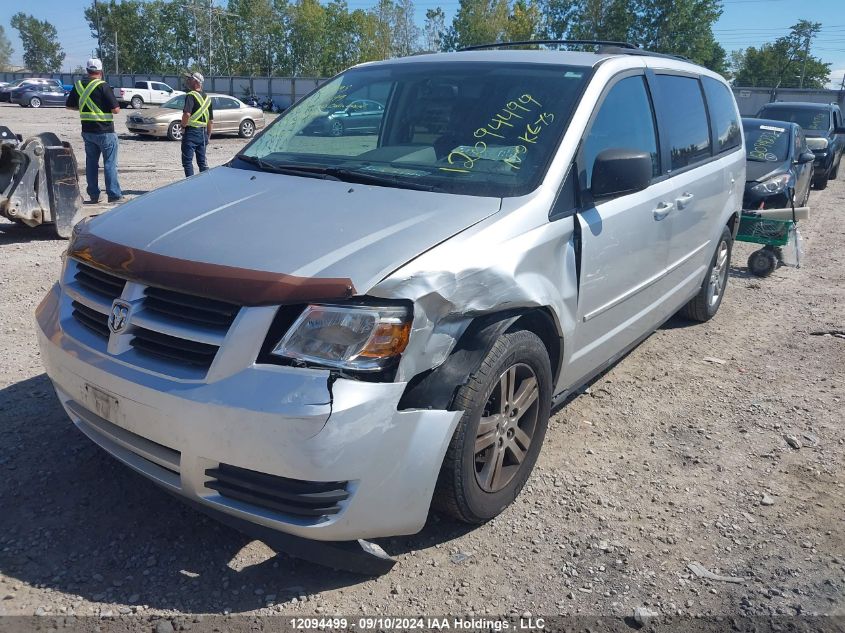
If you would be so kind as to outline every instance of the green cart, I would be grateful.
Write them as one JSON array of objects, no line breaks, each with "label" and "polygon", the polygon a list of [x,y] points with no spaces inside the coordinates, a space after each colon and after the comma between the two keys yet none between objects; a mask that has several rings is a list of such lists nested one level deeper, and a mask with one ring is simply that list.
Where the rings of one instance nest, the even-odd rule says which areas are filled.
[{"label": "green cart", "polygon": [[797,222],[796,220],[784,220],[763,218],[753,212],[743,211],[741,218],[736,240],[764,245],[761,249],[755,251],[749,256],[747,264],[749,272],[759,277],[767,277],[777,268],[782,259],[782,247],[788,244],[792,230]]}]

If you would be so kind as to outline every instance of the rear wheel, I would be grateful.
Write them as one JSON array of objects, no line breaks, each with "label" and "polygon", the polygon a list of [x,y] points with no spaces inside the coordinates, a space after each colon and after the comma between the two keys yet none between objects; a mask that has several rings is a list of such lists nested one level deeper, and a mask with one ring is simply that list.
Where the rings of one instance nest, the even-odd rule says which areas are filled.
[{"label": "rear wheel", "polygon": [[136,95],[132,97],[131,101],[131,105],[133,109],[141,109],[143,106],[144,102],[142,97]]},{"label": "rear wheel", "polygon": [[813,180],[813,187],[819,190],[823,190],[827,187],[829,178],[829,173],[826,173],[817,177]]},{"label": "rear wheel", "polygon": [[180,121],[173,121],[169,126],[167,132],[167,138],[171,140],[181,140],[183,135],[183,129]]},{"label": "rear wheel", "polygon": [[435,507],[466,523],[481,523],[498,515],[517,497],[532,471],[544,439],[550,413],[552,375],[547,351],[541,340],[533,333],[526,331],[513,331],[501,336],[484,359],[480,367],[458,391],[452,408],[464,411],[446,454],[439,476],[434,501]]},{"label": "rear wheel", "polygon": [[42,104],[41,99],[37,97],[32,97],[29,101],[29,106],[33,108],[40,108]]},{"label": "rear wheel", "polygon": [[247,119],[242,121],[239,127],[239,136],[242,138],[250,138],[254,135],[255,131],[255,123],[251,120]]},{"label": "rear wheel", "polygon": [[720,237],[709,268],[699,293],[681,309],[680,314],[685,317],[694,321],[705,322],[712,318],[718,310],[722,301],[727,284],[733,240],[731,230],[725,226]]}]

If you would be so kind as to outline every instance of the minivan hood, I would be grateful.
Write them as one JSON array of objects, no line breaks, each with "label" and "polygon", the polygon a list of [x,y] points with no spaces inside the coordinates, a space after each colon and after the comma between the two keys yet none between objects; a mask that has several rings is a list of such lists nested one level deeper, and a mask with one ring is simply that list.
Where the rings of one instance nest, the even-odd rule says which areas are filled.
[{"label": "minivan hood", "polygon": [[363,294],[394,270],[452,236],[499,211],[501,199],[382,187],[221,167],[146,194],[86,223],[84,231],[96,238],[143,252],[188,261],[305,278],[349,278],[358,294]]}]

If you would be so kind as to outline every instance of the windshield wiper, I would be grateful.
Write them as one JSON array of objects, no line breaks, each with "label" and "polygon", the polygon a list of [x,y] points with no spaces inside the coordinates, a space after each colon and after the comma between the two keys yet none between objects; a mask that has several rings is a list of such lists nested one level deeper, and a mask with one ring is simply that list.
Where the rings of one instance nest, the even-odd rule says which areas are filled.
[{"label": "windshield wiper", "polygon": [[381,185],[412,190],[429,191],[436,191],[440,189],[433,185],[424,184],[403,179],[393,175],[380,173],[364,172],[358,170],[346,168],[325,168],[326,173],[330,174],[345,182],[351,182],[365,184]]},{"label": "windshield wiper", "polygon": [[301,176],[329,180],[341,180],[332,174],[328,173],[322,168],[315,168],[307,166],[286,164],[277,164],[257,157],[244,155],[236,155],[237,159],[255,166],[264,171],[286,175]]}]

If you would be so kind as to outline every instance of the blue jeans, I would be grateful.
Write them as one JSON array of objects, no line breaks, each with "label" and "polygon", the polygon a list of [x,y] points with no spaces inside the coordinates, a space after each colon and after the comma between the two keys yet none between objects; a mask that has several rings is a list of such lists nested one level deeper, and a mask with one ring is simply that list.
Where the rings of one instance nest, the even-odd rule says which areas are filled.
[{"label": "blue jeans", "polygon": [[195,153],[200,173],[208,169],[206,158],[207,139],[206,132],[206,128],[194,127],[186,127],[184,131],[181,143],[181,155],[183,168],[187,178],[194,174],[193,165],[193,158]]},{"label": "blue jeans", "polygon": [[117,170],[118,140],[116,133],[103,133],[81,132],[85,144],[87,191],[89,197],[93,200],[99,200],[100,190],[98,182],[99,164],[100,155],[102,154],[107,196],[111,199],[120,198],[122,193],[118,180]]}]

